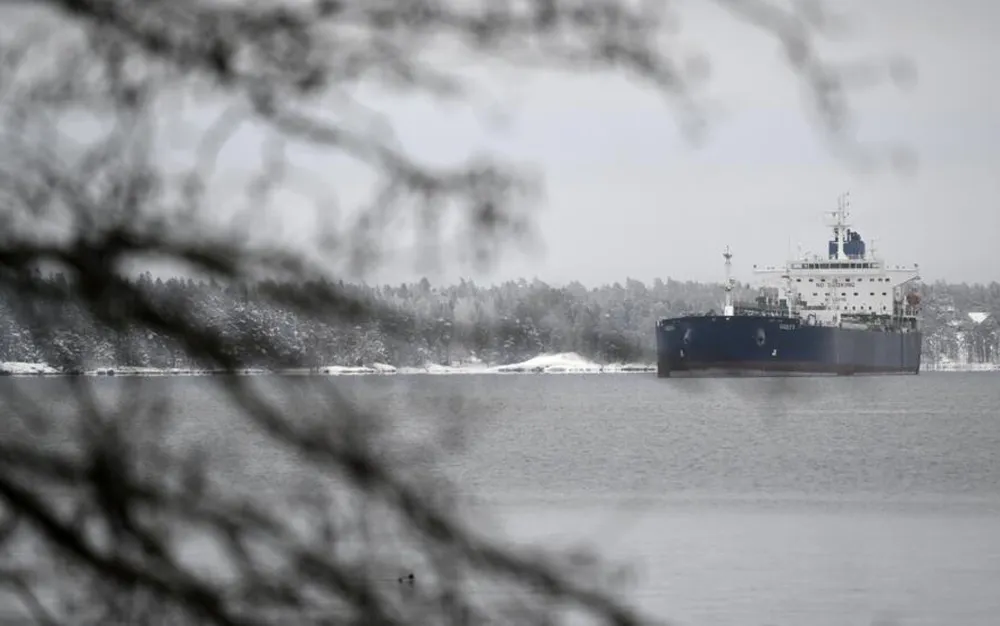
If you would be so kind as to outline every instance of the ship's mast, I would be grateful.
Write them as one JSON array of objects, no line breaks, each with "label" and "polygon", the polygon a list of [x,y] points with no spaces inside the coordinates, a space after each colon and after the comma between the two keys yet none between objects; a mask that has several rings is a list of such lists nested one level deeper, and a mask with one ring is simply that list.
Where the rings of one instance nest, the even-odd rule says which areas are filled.
[{"label": "ship's mast", "polygon": [[845,260],[847,256],[844,249],[844,245],[846,241],[846,232],[849,227],[848,221],[849,213],[849,191],[838,197],[838,207],[836,211],[831,212],[834,222],[833,226],[835,240],[837,245],[836,250],[836,258],[839,260]]},{"label": "ship's mast", "polygon": [[732,255],[728,245],[723,255],[725,259],[725,293],[724,316],[734,316],[734,307],[732,298],[733,282],[731,275],[731,261]]}]

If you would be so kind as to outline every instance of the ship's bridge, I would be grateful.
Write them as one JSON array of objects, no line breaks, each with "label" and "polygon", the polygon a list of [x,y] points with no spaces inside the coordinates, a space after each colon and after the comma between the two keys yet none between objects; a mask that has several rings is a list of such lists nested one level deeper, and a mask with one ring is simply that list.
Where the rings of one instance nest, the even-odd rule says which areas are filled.
[{"label": "ship's bridge", "polygon": [[753,272],[770,285],[779,289],[780,298],[793,302],[803,309],[858,314],[891,315],[895,309],[894,303],[903,299],[901,289],[903,285],[919,278],[918,266],[889,266],[879,261],[866,260],[862,261],[826,260],[815,259],[794,261],[783,266],[755,267]]}]

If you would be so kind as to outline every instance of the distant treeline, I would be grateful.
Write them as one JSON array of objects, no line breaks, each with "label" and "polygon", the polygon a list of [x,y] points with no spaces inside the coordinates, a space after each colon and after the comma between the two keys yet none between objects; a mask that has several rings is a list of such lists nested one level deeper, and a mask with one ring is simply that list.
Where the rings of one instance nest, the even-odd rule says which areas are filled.
[{"label": "distant treeline", "polygon": [[[634,279],[590,289],[576,282],[557,288],[540,281],[518,280],[484,288],[466,280],[451,286],[432,286],[426,279],[418,283],[383,287],[324,283],[285,285],[267,281],[234,285],[184,279],[161,280],[144,273],[134,284],[154,302],[182,304],[195,310],[200,322],[221,332],[237,362],[248,367],[293,363],[303,367],[381,362],[397,365],[447,364],[473,357],[494,364],[517,362],[543,352],[572,351],[601,362],[653,362],[655,347],[653,327],[658,317],[719,310],[723,295],[722,285],[658,279],[648,285]],[[133,326],[116,330],[88,315],[68,297],[29,305],[10,291],[0,291],[0,361],[46,362],[55,366],[110,366],[191,367],[182,347],[155,333]],[[922,286],[927,359],[971,355],[972,360],[996,359],[997,325],[993,322],[970,326],[969,312],[984,312],[1000,318],[1000,286],[938,283]],[[300,314],[292,305],[274,306],[276,295],[284,302],[326,302],[333,293],[364,305],[317,318]],[[44,278],[52,294],[71,294],[70,286],[62,275]],[[744,296],[749,296],[748,286],[740,286]]]}]

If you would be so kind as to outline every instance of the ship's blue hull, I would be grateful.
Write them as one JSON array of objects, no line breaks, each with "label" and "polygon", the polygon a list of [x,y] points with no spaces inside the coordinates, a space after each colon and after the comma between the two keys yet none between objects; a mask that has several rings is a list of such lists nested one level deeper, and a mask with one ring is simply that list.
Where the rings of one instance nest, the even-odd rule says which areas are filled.
[{"label": "ship's blue hull", "polygon": [[712,376],[764,376],[890,374],[919,374],[922,334],[918,331],[874,330],[802,325],[797,318],[741,315],[727,317],[710,315],[662,319],[656,326],[659,377]]}]

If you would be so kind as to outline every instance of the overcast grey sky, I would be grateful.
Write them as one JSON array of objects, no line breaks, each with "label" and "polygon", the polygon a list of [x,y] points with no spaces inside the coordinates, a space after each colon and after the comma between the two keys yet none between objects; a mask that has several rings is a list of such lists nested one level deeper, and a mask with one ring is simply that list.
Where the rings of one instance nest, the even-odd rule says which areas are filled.
[{"label": "overcast grey sky", "polygon": [[726,109],[701,148],[685,143],[662,99],[619,78],[538,76],[514,89],[508,81],[492,91],[508,99],[509,126],[491,135],[484,117],[426,106],[395,107],[398,131],[407,143],[433,155],[457,155],[493,140],[521,161],[537,164],[545,175],[546,196],[537,221],[545,248],[531,255],[506,255],[492,277],[536,276],[546,281],[595,283],[636,278],[721,280],[723,246],[732,246],[736,272],[745,274],[751,264],[783,262],[790,244],[820,253],[828,236],[822,211],[834,209],[838,193],[851,191],[855,225],[891,263],[919,263],[926,280],[985,281],[1000,279],[994,241],[1000,233],[1000,75],[995,64],[999,58],[1000,3],[988,0],[879,0],[835,3],[854,18],[856,45],[836,48],[866,54],[904,54],[916,64],[919,78],[912,88],[900,91],[886,84],[855,99],[862,140],[875,142],[903,140],[919,158],[917,171],[905,176],[884,169],[863,174],[832,153],[802,105],[800,86],[788,71],[775,40],[715,9],[685,10],[684,40],[708,53],[713,65],[710,91]]},{"label": "overcast grey sky", "polygon": [[[668,112],[655,99],[618,81],[598,78],[539,81],[523,90],[509,144],[520,157],[531,158],[545,168],[548,196],[539,222],[545,243],[545,256],[506,262],[500,269],[501,276],[536,275],[544,280],[598,282],[654,277],[711,280],[721,278],[723,246],[732,245],[736,270],[741,273],[754,263],[782,262],[790,240],[819,253],[828,238],[821,211],[833,209],[839,192],[851,191],[856,226],[868,238],[876,238],[879,252],[894,263],[920,263],[925,279],[984,281],[1000,279],[994,241],[1000,232],[1000,105],[1000,74],[997,70],[1000,4],[988,1],[882,0],[849,3],[866,49],[905,53],[918,65],[919,81],[905,93],[885,86],[857,100],[859,120],[865,140],[903,140],[918,154],[919,168],[909,177],[884,171],[865,176],[855,172],[831,154],[802,107],[797,84],[783,64],[774,40],[715,12],[688,23],[687,38],[703,43],[713,62],[712,90],[729,109],[725,118],[715,123],[708,143],[698,150],[680,141]],[[416,109],[404,118],[403,133],[429,141],[447,142],[466,132],[464,125]]]},{"label": "overcast grey sky", "polygon": [[[461,267],[430,275],[431,280],[533,278],[559,283],[578,279],[586,284],[656,278],[722,280],[722,248],[732,246],[737,277],[748,278],[751,264],[781,263],[800,243],[805,251],[821,252],[829,235],[822,212],[834,209],[838,193],[851,192],[854,224],[890,263],[919,263],[925,280],[986,281],[1000,279],[994,243],[1000,231],[1000,125],[998,121],[1000,4],[993,0],[849,0],[833,3],[853,19],[854,34],[831,50],[862,55],[905,55],[917,65],[918,79],[908,91],[885,85],[855,97],[861,139],[870,142],[903,141],[918,156],[918,169],[906,176],[883,169],[863,174],[832,153],[801,98],[801,86],[784,62],[777,41],[706,2],[684,2],[682,41],[708,55],[713,67],[708,91],[723,108],[713,121],[707,141],[699,147],[687,143],[678,132],[672,111],[661,96],[609,75],[479,74],[486,93],[494,95],[494,106],[446,107],[427,101],[367,100],[390,115],[400,139],[418,153],[443,164],[491,148],[537,168],[544,176],[545,196],[535,221],[544,246],[530,253],[508,252],[487,276]],[[346,208],[364,192],[341,162],[298,156],[292,174],[306,193],[284,197],[281,230],[294,240],[308,240],[314,221],[305,217],[316,198],[336,195]],[[217,164],[224,197],[240,171],[259,162],[252,130],[231,142]],[[402,257],[371,278],[396,282],[420,277],[410,257]],[[498,103],[508,122],[502,128],[490,123]],[[175,147],[183,152],[185,143],[178,134]]]},{"label": "overcast grey sky", "polygon": [[[856,101],[864,139],[904,140],[918,154],[919,168],[913,175],[857,174],[830,153],[802,108],[796,81],[789,75],[774,41],[716,12],[688,24],[687,38],[703,43],[714,64],[712,90],[731,111],[713,126],[709,143],[697,150],[679,140],[671,119],[655,99],[612,79],[539,81],[524,90],[509,145],[519,156],[534,159],[545,168],[548,196],[539,223],[546,243],[544,257],[503,264],[501,275],[537,275],[544,280],[599,282],[660,276],[709,280],[721,277],[721,248],[731,244],[738,272],[755,263],[781,262],[785,257],[789,239],[807,249],[822,251],[827,235],[820,211],[834,208],[837,193],[851,191],[856,225],[891,262],[920,264],[926,279],[982,281],[1000,279],[994,243],[1000,231],[1000,99],[1000,75],[997,71],[1000,4],[987,0],[884,0],[849,3],[866,49],[905,53],[918,65],[919,79],[914,88],[903,93],[886,86]],[[404,119],[404,132],[428,140],[449,141],[465,129],[427,111],[414,111]]]}]

